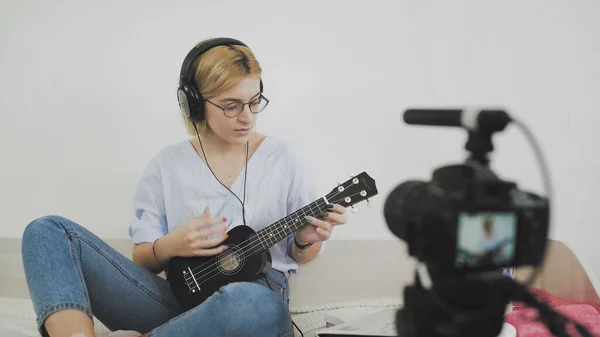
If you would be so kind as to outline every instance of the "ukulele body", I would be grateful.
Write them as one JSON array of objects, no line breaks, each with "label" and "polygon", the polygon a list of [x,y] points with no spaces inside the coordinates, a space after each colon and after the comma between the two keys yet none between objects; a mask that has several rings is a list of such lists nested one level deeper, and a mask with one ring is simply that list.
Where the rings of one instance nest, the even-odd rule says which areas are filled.
[{"label": "ukulele body", "polygon": [[187,311],[202,303],[222,287],[233,282],[250,281],[268,273],[271,268],[271,256],[268,249],[257,253],[256,248],[260,242],[258,237],[253,229],[244,225],[234,227],[228,232],[229,238],[222,243],[229,247],[220,254],[209,257],[175,257],[170,260],[167,279],[174,294],[182,307]]}]

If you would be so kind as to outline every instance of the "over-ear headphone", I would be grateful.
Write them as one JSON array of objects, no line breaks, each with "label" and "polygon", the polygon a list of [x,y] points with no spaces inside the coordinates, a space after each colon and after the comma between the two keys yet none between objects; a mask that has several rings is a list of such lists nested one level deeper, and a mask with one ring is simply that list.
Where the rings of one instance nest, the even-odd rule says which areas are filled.
[{"label": "over-ear headphone", "polygon": [[[181,111],[186,118],[193,122],[198,122],[203,120],[205,115],[204,106],[204,100],[200,93],[199,89],[194,82],[194,75],[191,70],[195,60],[205,52],[217,46],[228,45],[240,45],[246,47],[248,46],[237,39],[221,37],[219,38],[214,38],[203,41],[198,44],[189,52],[185,58],[181,68],[179,84],[177,91],[178,100]],[[263,83],[261,78],[260,85],[260,91],[263,92]]]}]

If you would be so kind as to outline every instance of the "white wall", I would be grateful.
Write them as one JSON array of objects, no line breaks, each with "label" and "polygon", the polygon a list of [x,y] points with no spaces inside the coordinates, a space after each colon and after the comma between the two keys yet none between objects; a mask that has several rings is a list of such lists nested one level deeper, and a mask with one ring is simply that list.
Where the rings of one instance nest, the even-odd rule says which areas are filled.
[{"label": "white wall", "polygon": [[[206,37],[227,36],[241,39],[253,49],[263,66],[266,93],[272,103],[259,119],[258,131],[285,138],[300,145],[318,173],[319,191],[326,193],[350,172],[367,171],[377,182],[380,193],[371,209],[361,206],[361,213],[349,215],[349,223],[335,232],[334,239],[393,239],[381,215],[386,194],[397,184],[409,178],[429,178],[432,168],[463,159],[465,132],[455,129],[407,127],[401,120],[402,111],[412,105],[504,105],[531,127],[542,144],[551,169],[556,197],[552,237],[573,241],[587,249],[591,258],[598,233],[597,212],[600,158],[597,154],[600,95],[600,3],[596,1],[387,1],[301,1],[225,1],[104,1],[88,2],[74,1],[3,1],[0,12],[0,199],[2,210],[0,237],[19,237],[29,220],[52,212],[73,218],[104,238],[124,238],[132,214],[131,199],[138,177],[150,158],[163,146],[186,137],[178,111],[175,91],[181,60],[193,44]],[[539,171],[523,136],[513,127],[495,138],[494,169],[504,178],[517,180],[522,186],[540,191]]]}]

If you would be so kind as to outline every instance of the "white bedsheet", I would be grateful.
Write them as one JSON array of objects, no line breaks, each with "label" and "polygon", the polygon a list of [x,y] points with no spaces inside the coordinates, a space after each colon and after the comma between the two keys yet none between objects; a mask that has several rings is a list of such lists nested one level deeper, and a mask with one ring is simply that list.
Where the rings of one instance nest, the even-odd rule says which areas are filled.
[{"label": "white bedsheet", "polygon": [[[37,330],[36,323],[36,316],[30,299],[20,298],[8,298],[0,297],[0,336],[5,337],[39,337],[40,335]],[[109,330],[100,322],[95,318],[95,330],[98,332],[105,332]]]},{"label": "white bedsheet", "polygon": [[[398,307],[402,301],[397,298],[384,298],[380,299],[373,299],[348,302],[332,303],[310,307],[291,308],[293,321],[302,329],[305,337],[315,337],[315,332],[325,327],[327,314],[338,316],[345,319],[362,316],[371,313],[374,309],[381,308]],[[22,298],[12,298],[0,297],[0,337],[39,337],[36,326],[36,316],[30,299]],[[105,332],[109,331],[101,322],[94,318],[96,332]],[[296,329],[295,335],[300,336]]]}]

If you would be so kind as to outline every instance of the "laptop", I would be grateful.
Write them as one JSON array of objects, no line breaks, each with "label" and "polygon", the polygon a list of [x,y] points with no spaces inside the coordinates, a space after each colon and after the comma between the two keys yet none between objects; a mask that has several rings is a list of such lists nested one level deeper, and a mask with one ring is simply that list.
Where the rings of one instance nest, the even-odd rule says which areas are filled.
[{"label": "laptop", "polygon": [[316,332],[316,337],[330,337],[353,336],[388,337],[386,336],[398,336],[395,323],[397,309],[382,309],[382,310],[358,319],[343,323],[326,329],[320,330]]}]

